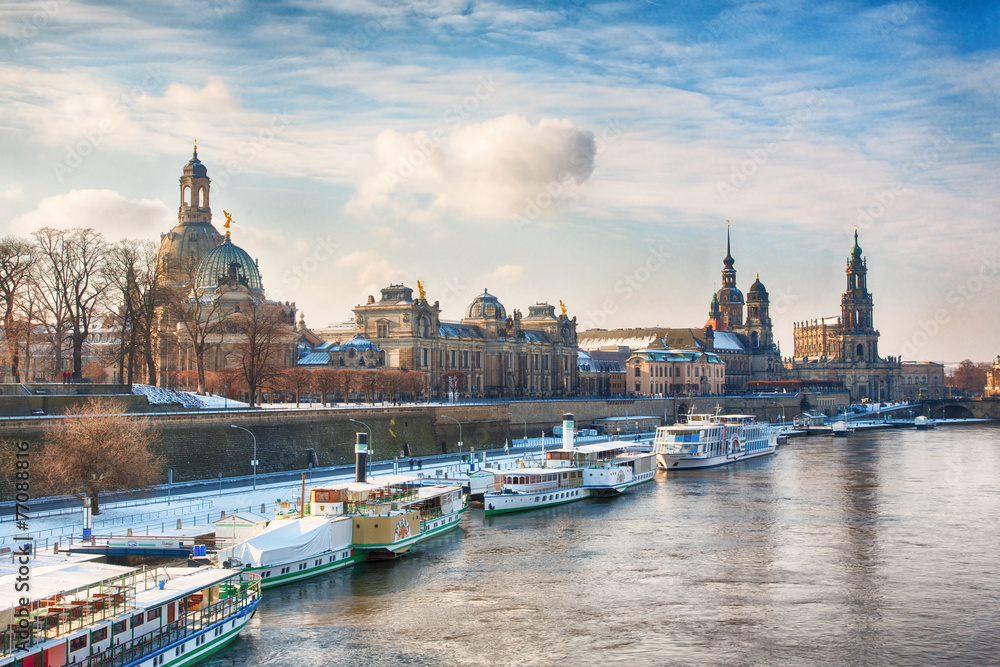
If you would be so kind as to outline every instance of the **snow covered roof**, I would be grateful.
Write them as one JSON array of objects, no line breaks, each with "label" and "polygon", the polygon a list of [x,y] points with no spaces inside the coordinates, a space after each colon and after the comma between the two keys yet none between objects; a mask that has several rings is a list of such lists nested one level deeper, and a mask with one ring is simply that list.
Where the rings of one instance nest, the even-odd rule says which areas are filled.
[{"label": "snow covered roof", "polygon": [[737,335],[731,332],[721,331],[714,332],[713,345],[713,349],[718,351],[722,350],[729,351],[743,351],[746,349]]}]

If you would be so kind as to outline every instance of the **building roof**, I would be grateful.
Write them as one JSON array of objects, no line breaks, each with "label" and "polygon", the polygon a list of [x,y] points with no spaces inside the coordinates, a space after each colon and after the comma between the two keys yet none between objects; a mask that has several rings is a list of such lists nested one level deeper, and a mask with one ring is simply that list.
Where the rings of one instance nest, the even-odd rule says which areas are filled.
[{"label": "building roof", "polygon": [[580,372],[603,373],[624,373],[626,369],[626,364],[630,353],[624,352],[590,351],[578,350],[578,368]]},{"label": "building roof", "polygon": [[547,332],[534,330],[522,329],[525,339],[530,343],[548,344],[550,341]]},{"label": "building roof", "polygon": [[475,298],[468,308],[466,316],[467,319],[490,319],[501,320],[506,319],[507,315],[505,309],[496,296],[489,294],[485,288],[483,293]]},{"label": "building roof", "polygon": [[465,324],[440,322],[438,328],[440,337],[445,338],[466,339],[483,340],[483,335],[476,326]]},{"label": "building roof", "polygon": [[704,335],[702,331],[688,328],[637,328],[633,329],[589,330],[578,335],[578,344],[581,349],[594,350],[609,346],[626,347],[631,350],[644,349],[657,344],[662,345],[667,348],[692,349],[702,350],[705,346],[702,340]]},{"label": "building roof", "polygon": [[704,356],[707,362],[713,364],[722,364],[724,363],[720,356],[712,352],[705,352],[693,350],[651,349],[646,349],[642,350],[637,350],[630,356],[629,360],[636,359],[659,362],[693,362],[698,361]]},{"label": "building roof", "polygon": [[723,331],[716,331],[713,336],[713,350],[718,351],[745,351],[746,348],[738,335],[731,332]]},{"label": "building roof", "polygon": [[305,355],[298,360],[297,365],[300,366],[321,366],[329,365],[330,361],[330,357],[329,353],[325,351],[319,352],[314,351]]},{"label": "building roof", "polygon": [[255,261],[241,248],[232,243],[230,237],[226,236],[222,244],[211,249],[203,258],[197,268],[195,279],[195,287],[213,291],[222,284],[227,283],[231,284],[236,283],[244,285],[256,296],[262,296],[264,291],[260,274]]}]

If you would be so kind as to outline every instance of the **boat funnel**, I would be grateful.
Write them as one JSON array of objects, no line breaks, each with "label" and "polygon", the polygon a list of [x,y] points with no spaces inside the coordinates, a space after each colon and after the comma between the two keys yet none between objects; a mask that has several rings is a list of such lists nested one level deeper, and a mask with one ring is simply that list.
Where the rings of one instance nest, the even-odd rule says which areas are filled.
[{"label": "boat funnel", "polygon": [[364,432],[356,433],[355,457],[356,461],[355,482],[366,482],[366,471],[368,456],[368,434]]},{"label": "boat funnel", "polygon": [[562,427],[562,445],[563,449],[573,449],[574,445],[574,415],[570,413],[564,413]]}]

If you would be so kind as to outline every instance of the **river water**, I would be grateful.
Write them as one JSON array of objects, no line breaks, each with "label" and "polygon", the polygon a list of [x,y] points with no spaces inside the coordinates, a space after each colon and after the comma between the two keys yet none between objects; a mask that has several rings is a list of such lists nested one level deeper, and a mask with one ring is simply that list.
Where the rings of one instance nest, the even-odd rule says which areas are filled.
[{"label": "river water", "polygon": [[929,431],[881,430],[840,439],[821,437],[791,439],[772,456],[710,470],[669,474],[611,500],[587,500],[557,508],[484,519],[481,508],[470,508],[457,532],[418,546],[413,554],[393,562],[365,565],[266,592],[259,611],[236,642],[206,665],[346,665],[829,664],[1000,664],[1000,426],[952,426]]}]

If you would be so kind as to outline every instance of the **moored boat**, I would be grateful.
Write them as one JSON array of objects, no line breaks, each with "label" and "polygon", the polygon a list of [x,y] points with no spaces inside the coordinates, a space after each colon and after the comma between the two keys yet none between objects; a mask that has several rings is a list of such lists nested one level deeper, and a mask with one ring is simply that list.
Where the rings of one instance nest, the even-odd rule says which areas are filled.
[{"label": "moored boat", "polygon": [[0,626],[3,630],[3,652],[0,656],[0,667],[77,667],[181,667],[199,662],[232,642],[254,614],[260,601],[260,578],[248,572],[216,568],[132,568],[89,562],[67,562],[30,568],[30,595],[16,592],[17,573],[0,577]]},{"label": "moored boat", "polygon": [[917,430],[928,430],[936,428],[936,421],[933,419],[922,415],[914,418],[914,424]]},{"label": "moored boat", "polygon": [[592,492],[583,486],[583,469],[577,468],[526,467],[498,473],[498,490],[484,493],[484,511],[486,516],[549,507],[577,501],[589,497]]},{"label": "moored boat", "polygon": [[311,489],[310,494],[309,513],[314,516],[345,516],[351,519],[353,548],[364,558],[390,558],[408,552],[412,546],[457,528],[467,506],[461,486],[437,485],[426,485],[418,478],[401,475],[392,475],[361,482],[356,481],[333,486]]},{"label": "moored boat", "polygon": [[261,587],[265,589],[309,578],[352,565],[362,559],[362,555],[356,553],[353,547],[352,523],[349,517],[306,516],[298,518],[281,518],[271,521],[262,532],[246,540],[219,550],[217,560],[225,567],[241,569],[261,576]]},{"label": "moored boat", "polygon": [[773,453],[777,446],[777,428],[767,423],[758,422],[755,417],[748,415],[702,415],[689,415],[686,423],[658,428],[653,442],[659,468],[666,470],[677,470],[713,467]]},{"label": "moored boat", "polygon": [[657,470],[656,456],[653,452],[640,450],[634,443],[617,441],[577,446],[569,450],[565,449],[553,450],[546,453],[546,467],[552,468],[561,465],[583,469],[583,486],[595,496],[617,495],[634,486],[652,480]]}]

